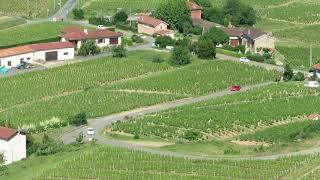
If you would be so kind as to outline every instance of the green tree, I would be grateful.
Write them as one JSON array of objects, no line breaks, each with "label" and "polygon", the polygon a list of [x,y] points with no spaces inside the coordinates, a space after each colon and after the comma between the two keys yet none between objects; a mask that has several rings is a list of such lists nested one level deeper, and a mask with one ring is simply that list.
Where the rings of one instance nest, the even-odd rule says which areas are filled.
[{"label": "green tree", "polygon": [[191,15],[189,10],[186,5],[186,1],[184,0],[173,0],[171,1],[164,1],[160,4],[156,10],[155,15],[156,17],[165,21],[169,23],[169,24],[172,29],[176,29],[180,32],[182,33],[183,31],[183,24],[186,22],[192,23],[191,19]]},{"label": "green tree", "polygon": [[86,125],[87,123],[87,117],[86,113],[82,112],[80,113],[79,113],[71,117],[69,117],[69,121],[72,125],[77,126]]},{"label": "green tree", "polygon": [[120,11],[116,13],[113,17],[113,21],[115,24],[120,23],[126,23],[128,18],[128,16],[126,12],[124,11]]},{"label": "green tree", "polygon": [[112,56],[115,57],[122,58],[127,56],[127,52],[126,48],[122,45],[114,47],[112,49]]},{"label": "green tree", "polygon": [[194,2],[205,9],[206,9],[214,7],[212,6],[212,2],[209,0],[193,0],[193,2]]},{"label": "green tree", "polygon": [[175,42],[174,41],[171,37],[167,36],[158,36],[155,41],[155,45],[160,46],[158,47],[165,48],[167,46],[173,46]]},{"label": "green tree", "polygon": [[240,0],[226,0],[226,2],[223,7],[222,10],[224,18],[225,24],[226,25],[228,25],[229,21],[234,25],[238,26],[239,25],[250,25],[250,26],[256,23],[256,13],[253,8],[240,2]]},{"label": "green tree", "polygon": [[289,64],[286,64],[284,68],[283,79],[285,82],[289,81],[293,78],[294,74],[292,69],[291,68]]},{"label": "green tree", "polygon": [[171,56],[171,58],[170,59],[172,63],[176,65],[185,65],[190,63],[191,62],[191,58],[188,48],[183,46],[176,46],[173,50]]},{"label": "green tree", "polygon": [[76,8],[72,10],[73,15],[74,19],[79,20],[84,19],[84,11],[82,9]]},{"label": "green tree", "polygon": [[218,28],[214,27],[209,30],[209,32],[205,33],[203,38],[205,38],[211,40],[214,45],[223,44],[227,42],[228,42],[229,38],[229,36],[222,30]]},{"label": "green tree", "polygon": [[101,51],[99,47],[97,46],[95,41],[91,40],[89,41],[88,41],[82,44],[78,52],[79,55],[83,56],[92,55],[99,54]]},{"label": "green tree", "polygon": [[213,45],[213,43],[208,39],[206,39],[202,37],[200,38],[199,38],[197,50],[197,56],[202,59],[212,59],[216,57],[216,53],[215,48]]},{"label": "green tree", "polygon": [[205,9],[203,13],[203,15],[206,20],[220,24],[224,24],[224,18],[223,14],[221,10],[217,8],[208,8],[210,9]]},{"label": "green tree", "polygon": [[44,134],[42,140],[42,142],[40,143],[36,154],[40,156],[40,155],[44,155],[44,156],[52,154],[54,154],[61,151],[63,146],[64,145],[60,142],[58,142],[51,138],[46,134]]}]

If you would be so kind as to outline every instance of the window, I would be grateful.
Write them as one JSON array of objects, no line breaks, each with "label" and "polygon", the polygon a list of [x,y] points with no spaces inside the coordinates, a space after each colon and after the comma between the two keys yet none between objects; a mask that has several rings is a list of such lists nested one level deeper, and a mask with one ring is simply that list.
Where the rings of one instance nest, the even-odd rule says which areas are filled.
[{"label": "window", "polygon": [[27,59],[28,61],[32,59],[30,58],[29,56]]},{"label": "window", "polygon": [[10,68],[11,65],[11,61],[8,61],[7,63]]},{"label": "window", "polygon": [[69,53],[68,52],[64,52],[64,55],[68,55]]},{"label": "window", "polygon": [[105,40],[103,39],[98,39],[98,43],[105,43]]}]

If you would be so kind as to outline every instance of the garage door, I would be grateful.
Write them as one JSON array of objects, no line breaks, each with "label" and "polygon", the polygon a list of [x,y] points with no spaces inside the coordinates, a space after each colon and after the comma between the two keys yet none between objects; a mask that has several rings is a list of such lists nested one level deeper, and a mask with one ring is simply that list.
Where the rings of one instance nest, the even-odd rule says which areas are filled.
[{"label": "garage door", "polygon": [[46,59],[44,60],[48,61],[51,61],[59,59],[58,58],[58,52],[57,51],[54,51],[50,52],[46,52],[45,57],[46,55]]}]

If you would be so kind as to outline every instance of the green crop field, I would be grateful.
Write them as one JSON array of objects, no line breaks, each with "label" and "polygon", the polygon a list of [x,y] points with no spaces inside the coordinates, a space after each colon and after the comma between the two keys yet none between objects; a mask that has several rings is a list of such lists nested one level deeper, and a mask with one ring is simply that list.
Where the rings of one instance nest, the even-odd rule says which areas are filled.
[{"label": "green crop field", "polygon": [[[83,111],[88,113],[89,117],[101,116],[130,109],[176,99],[198,95],[224,89],[233,84],[253,84],[259,82],[274,80],[276,74],[256,67],[252,67],[237,63],[225,61],[204,61],[195,59],[193,64],[182,68],[173,67],[166,63],[159,64],[151,62],[151,58],[156,52],[134,52],[130,53],[128,58],[119,60],[120,59],[108,58],[70,65],[45,71],[30,73],[7,78],[0,78],[0,83],[2,84],[0,97],[2,100],[0,104],[0,121],[8,121],[15,126],[29,125],[31,128],[35,126],[55,121],[61,122],[65,122],[68,116]],[[225,72],[231,66],[233,67],[231,72]],[[175,78],[179,84],[171,83]],[[161,56],[167,56],[166,53],[160,53]],[[209,74],[213,79],[207,78]],[[138,89],[132,85],[137,84]],[[195,81],[203,81],[201,84]],[[241,73],[242,77],[237,78]],[[150,83],[154,80],[156,83]]]},{"label": "green crop field", "polygon": [[[44,18],[48,16],[46,15],[53,15],[59,9],[59,5],[58,4],[59,0],[1,0],[0,3],[0,14],[3,14],[13,16],[22,16],[28,18]],[[62,5],[68,0],[61,0]],[[56,2],[56,3],[54,7],[54,2]]]},{"label": "green crop field", "polygon": [[218,135],[226,130],[238,133],[243,131],[248,128],[254,129],[262,125],[268,126],[278,121],[286,120],[293,117],[302,116],[319,111],[318,102],[320,100],[319,95],[320,91],[305,88],[302,84],[289,83],[289,84],[280,83],[259,89],[220,98],[205,102],[165,111],[164,112],[121,123],[116,123],[110,129],[117,132],[122,132],[134,134],[139,134],[145,136],[154,136],[169,139],[184,139],[186,133],[190,130],[202,133],[202,138]]},{"label": "green crop field", "polygon": [[36,42],[41,42],[56,41],[60,39],[58,37],[61,33],[61,29],[62,31],[63,27],[72,25],[68,23],[46,22],[44,23],[43,23],[28,25],[21,27],[14,27],[10,29],[6,30],[0,31],[0,48],[2,48],[19,44],[26,44]]},{"label": "green crop field", "polygon": [[[302,156],[265,161],[261,160],[191,160],[187,158],[179,158],[156,155],[120,148],[114,148],[106,146],[90,146],[76,152],[62,153],[45,157],[34,157],[18,163],[10,167],[8,173],[4,178],[21,179],[114,179],[277,179],[292,175],[295,173],[314,166],[320,159],[318,156]],[[12,173],[11,169],[16,171],[20,170],[22,174],[18,173]],[[35,164],[32,162],[41,162],[45,164]]]},{"label": "green crop field", "polygon": [[1,16],[0,19],[0,30],[9,28],[19,25],[26,23],[26,21],[21,19],[11,18],[7,18],[1,19]]}]

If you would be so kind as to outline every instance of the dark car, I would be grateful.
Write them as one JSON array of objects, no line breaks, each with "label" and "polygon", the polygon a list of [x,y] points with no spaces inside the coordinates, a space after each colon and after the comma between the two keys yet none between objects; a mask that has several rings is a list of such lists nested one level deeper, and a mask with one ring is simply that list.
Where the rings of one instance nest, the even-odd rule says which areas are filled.
[{"label": "dark car", "polygon": [[31,68],[29,64],[25,62],[21,62],[17,67],[17,69],[22,69],[20,70],[27,69]]},{"label": "dark car", "polygon": [[240,86],[234,85],[236,86],[231,86],[230,89],[230,91],[240,91],[241,90],[241,86]]}]

